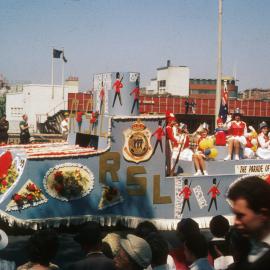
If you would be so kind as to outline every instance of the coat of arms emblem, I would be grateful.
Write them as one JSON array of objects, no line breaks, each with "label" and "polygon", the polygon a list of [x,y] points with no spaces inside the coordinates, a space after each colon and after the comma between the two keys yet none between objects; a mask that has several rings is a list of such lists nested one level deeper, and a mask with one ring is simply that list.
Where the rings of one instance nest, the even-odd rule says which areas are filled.
[{"label": "coat of arms emblem", "polygon": [[137,163],[148,160],[151,156],[153,151],[150,141],[151,136],[151,132],[150,131],[140,119],[137,120],[137,121],[132,124],[131,128],[128,129],[124,131],[124,135],[125,141],[123,149],[123,155],[127,161],[132,161],[136,163]]}]

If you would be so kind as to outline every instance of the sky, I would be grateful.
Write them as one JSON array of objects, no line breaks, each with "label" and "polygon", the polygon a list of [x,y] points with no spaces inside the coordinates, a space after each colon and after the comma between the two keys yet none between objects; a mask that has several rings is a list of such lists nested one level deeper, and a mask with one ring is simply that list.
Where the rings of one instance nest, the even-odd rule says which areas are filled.
[{"label": "sky", "polygon": [[[94,74],[98,73],[119,71],[124,72],[141,72],[141,87],[149,84],[150,79],[156,77],[156,69],[166,65],[167,60],[171,59],[171,64],[175,66],[188,66],[190,70],[190,78],[216,79],[217,75],[218,0],[0,0],[0,72],[11,82],[51,83],[52,57],[52,48],[60,49],[64,48],[65,56],[68,61],[65,65],[65,77],[70,75],[79,77],[81,91],[92,89]],[[222,51],[223,75],[236,76],[240,91],[250,88],[270,88],[270,0],[223,0],[223,36]],[[56,84],[61,82],[61,60],[56,58],[54,66],[54,75]]]}]

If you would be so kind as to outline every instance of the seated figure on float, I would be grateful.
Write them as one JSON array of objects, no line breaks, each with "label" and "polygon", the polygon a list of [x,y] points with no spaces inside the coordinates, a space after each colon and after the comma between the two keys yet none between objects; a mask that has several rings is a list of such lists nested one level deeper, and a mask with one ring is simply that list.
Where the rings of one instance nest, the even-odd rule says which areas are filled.
[{"label": "seated figure on float", "polygon": [[264,121],[259,124],[259,132],[260,132],[257,139],[258,139],[258,148],[256,152],[256,154],[259,158],[264,159],[270,159],[270,143],[269,132],[269,128],[266,122]]},{"label": "seated figure on float", "polygon": [[247,126],[245,122],[241,120],[241,113],[239,108],[236,108],[233,114],[233,118],[232,121],[227,124],[229,137],[228,135],[228,154],[226,158],[223,160],[231,160],[232,158],[233,153],[235,161],[240,159],[240,149],[244,149],[247,142],[246,137],[247,135],[248,137],[247,130]]},{"label": "seated figure on float", "polygon": [[171,172],[174,172],[176,166],[179,160],[192,161],[193,153],[193,152],[189,147],[190,143],[188,131],[187,126],[186,124],[180,122],[178,126],[177,133],[175,137],[176,141],[177,139],[177,144],[174,144],[172,148],[171,165]]},{"label": "seated figure on float", "polygon": [[222,118],[219,117],[217,120],[217,128],[215,130],[215,145],[218,146],[226,146],[227,131],[227,127],[224,126]]},{"label": "seated figure on float", "polygon": [[197,133],[199,133],[199,135],[196,139],[196,143],[197,147],[194,148],[193,160],[194,162],[195,169],[196,171],[194,175],[197,176],[204,174],[202,175],[208,175],[206,168],[205,160],[209,157],[208,156],[211,152],[210,148],[213,146],[213,141],[209,135],[208,137],[209,127],[207,123],[203,123],[197,130]]},{"label": "seated figure on float", "polygon": [[257,139],[258,135],[255,129],[251,126],[250,126],[247,128],[251,131],[247,134],[249,135],[246,137],[247,142],[243,152],[244,158],[250,159],[254,159],[255,158],[255,154],[257,150],[258,143]]}]

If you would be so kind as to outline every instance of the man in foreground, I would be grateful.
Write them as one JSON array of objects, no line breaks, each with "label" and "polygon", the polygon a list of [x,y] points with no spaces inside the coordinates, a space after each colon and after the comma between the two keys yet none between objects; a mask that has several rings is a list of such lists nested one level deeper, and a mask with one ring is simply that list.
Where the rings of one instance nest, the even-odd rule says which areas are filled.
[{"label": "man in foreground", "polygon": [[232,209],[235,215],[235,228],[243,235],[249,238],[251,245],[250,250],[245,259],[239,262],[233,269],[249,270],[253,269],[260,270],[268,270],[270,263],[270,185],[259,177],[255,176],[249,176],[239,180],[229,189],[228,198],[232,204]]}]

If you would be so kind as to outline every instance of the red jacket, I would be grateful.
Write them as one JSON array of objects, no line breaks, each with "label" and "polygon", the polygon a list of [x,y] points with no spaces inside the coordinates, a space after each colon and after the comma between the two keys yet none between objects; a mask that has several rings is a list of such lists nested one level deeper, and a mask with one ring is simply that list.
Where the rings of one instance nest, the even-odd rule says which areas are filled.
[{"label": "red jacket", "polygon": [[122,82],[118,79],[114,82],[113,87],[114,89],[115,87],[115,92],[118,93],[120,93],[121,88],[123,88],[123,86]]},{"label": "red jacket", "polygon": [[177,146],[178,144],[178,143],[175,137],[174,136],[172,127],[169,125],[167,125],[166,128],[166,138],[172,142],[173,144]]},{"label": "red jacket", "polygon": [[246,123],[242,121],[241,121],[237,123],[236,121],[232,121],[229,128],[229,133],[234,136],[243,136],[244,134],[244,132],[246,128]]},{"label": "red jacket", "polygon": [[216,145],[219,146],[225,146],[226,144],[226,136],[227,136],[225,131],[221,129],[217,129],[215,133]]},{"label": "red jacket", "polygon": [[161,141],[163,136],[165,136],[165,133],[162,127],[163,126],[159,126],[156,130],[152,135],[152,136],[156,135],[157,140],[160,140]]},{"label": "red jacket", "polygon": [[218,197],[216,196],[220,194],[220,192],[217,186],[214,185],[209,189],[208,193],[209,195],[211,192],[211,197],[214,198]]},{"label": "red jacket", "polygon": [[77,122],[80,123],[82,122],[82,118],[83,112],[77,112],[76,119]]},{"label": "red jacket", "polygon": [[138,100],[139,98],[140,91],[139,87],[137,87],[133,89],[131,93],[132,94],[134,94],[134,100]]},{"label": "red jacket", "polygon": [[189,197],[190,197],[192,193],[190,188],[188,186],[184,186],[184,188],[180,191],[179,196],[182,194],[184,194],[184,199],[189,199]]}]

